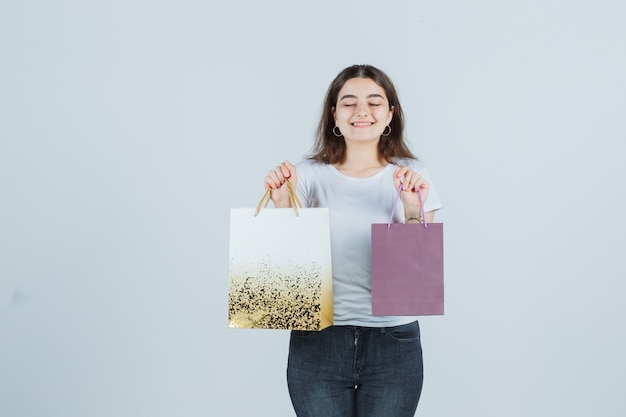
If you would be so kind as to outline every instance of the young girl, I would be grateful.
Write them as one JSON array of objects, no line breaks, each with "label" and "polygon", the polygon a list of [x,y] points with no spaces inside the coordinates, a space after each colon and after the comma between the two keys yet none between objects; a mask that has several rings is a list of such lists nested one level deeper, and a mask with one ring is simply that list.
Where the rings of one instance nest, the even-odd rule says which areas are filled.
[{"label": "young girl", "polygon": [[298,417],[405,417],[414,416],[422,388],[423,372],[419,325],[416,317],[398,316],[373,316],[371,309],[371,224],[388,222],[394,200],[402,183],[401,204],[396,211],[394,222],[422,222],[420,202],[417,191],[421,190],[427,223],[433,221],[435,211],[442,207],[426,168],[411,152],[405,143],[403,114],[395,88],[385,73],[370,65],[353,65],[341,71],[328,88],[313,150],[308,158],[295,164],[285,161],[269,172],[264,181],[265,188],[272,188],[271,198],[275,207],[290,207],[287,178],[295,188],[303,207],[329,207],[333,280],[334,325],[318,332],[291,331],[287,372],[287,382],[292,403]]}]

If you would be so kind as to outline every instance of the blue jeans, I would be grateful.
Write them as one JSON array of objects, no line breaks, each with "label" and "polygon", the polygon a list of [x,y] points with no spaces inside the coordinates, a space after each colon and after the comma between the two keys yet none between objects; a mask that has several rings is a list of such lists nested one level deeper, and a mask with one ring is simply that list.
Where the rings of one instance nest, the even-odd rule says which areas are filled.
[{"label": "blue jeans", "polygon": [[414,417],[422,388],[423,370],[419,323],[415,321],[406,325],[385,327],[332,326],[320,331],[291,331],[287,372],[288,389],[297,417]]}]

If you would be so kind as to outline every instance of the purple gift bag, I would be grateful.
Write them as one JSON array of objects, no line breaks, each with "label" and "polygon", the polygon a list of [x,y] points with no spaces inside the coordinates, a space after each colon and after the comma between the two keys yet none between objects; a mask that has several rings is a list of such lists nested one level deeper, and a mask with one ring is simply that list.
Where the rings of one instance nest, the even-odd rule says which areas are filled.
[{"label": "purple gift bag", "polygon": [[372,224],[371,229],[372,263],[372,315],[404,315],[411,316],[444,315],[443,223],[426,223],[422,205],[422,224],[408,224],[390,223],[398,200],[396,199],[389,222],[385,224]]}]

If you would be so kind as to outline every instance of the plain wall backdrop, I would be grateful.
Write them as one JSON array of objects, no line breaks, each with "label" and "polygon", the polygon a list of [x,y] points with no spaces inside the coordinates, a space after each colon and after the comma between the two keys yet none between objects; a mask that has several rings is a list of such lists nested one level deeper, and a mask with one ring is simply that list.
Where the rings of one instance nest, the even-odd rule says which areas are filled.
[{"label": "plain wall backdrop", "polygon": [[626,138],[626,4],[621,1],[486,1],[293,1],[1,0],[0,5],[0,415],[4,417],[293,416],[285,381],[288,332],[227,329],[228,245],[229,208],[256,206],[262,195],[264,174],[282,160],[298,161],[310,150],[325,90],[336,74],[350,64],[370,63],[386,71],[395,82],[407,117],[407,140],[430,170],[445,206],[436,217],[445,224],[446,315],[421,319],[426,381],[417,415],[435,417],[626,416],[623,390],[626,307],[624,145]]}]

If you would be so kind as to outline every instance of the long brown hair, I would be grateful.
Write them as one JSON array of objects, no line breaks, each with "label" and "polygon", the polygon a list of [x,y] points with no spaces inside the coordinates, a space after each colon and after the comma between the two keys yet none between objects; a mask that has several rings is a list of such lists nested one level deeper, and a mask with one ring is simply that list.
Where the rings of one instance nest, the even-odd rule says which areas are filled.
[{"label": "long brown hair", "polygon": [[384,89],[390,106],[394,108],[393,117],[389,125],[391,129],[389,136],[381,136],[379,143],[379,151],[382,157],[388,162],[392,162],[394,158],[399,158],[403,157],[417,159],[408,148],[404,140],[404,116],[395,87],[389,77],[382,70],[370,65],[353,65],[342,70],[331,83],[326,93],[321,117],[317,129],[316,139],[309,159],[331,164],[343,162],[345,158],[346,146],[344,138],[335,136],[333,130],[335,125],[333,113],[336,106],[339,92],[347,81],[354,78],[366,78],[372,80]]}]

